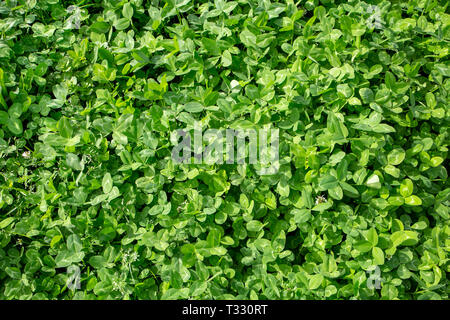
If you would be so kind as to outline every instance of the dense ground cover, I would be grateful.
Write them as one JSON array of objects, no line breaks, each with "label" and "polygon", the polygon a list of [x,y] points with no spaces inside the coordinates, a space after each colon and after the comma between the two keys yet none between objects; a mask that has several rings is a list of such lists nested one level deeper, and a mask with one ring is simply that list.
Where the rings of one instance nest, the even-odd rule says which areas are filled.
[{"label": "dense ground cover", "polygon": [[[0,2],[0,299],[448,299],[449,189],[447,170],[450,74],[449,60],[450,20],[446,1],[431,0],[393,1],[298,1],[242,0],[234,1],[144,0],[116,1],[9,0]],[[196,120],[210,128],[259,128],[269,124],[279,130],[280,169],[273,175],[257,175],[258,164],[175,164],[171,157],[171,133],[180,128],[191,128]]]}]

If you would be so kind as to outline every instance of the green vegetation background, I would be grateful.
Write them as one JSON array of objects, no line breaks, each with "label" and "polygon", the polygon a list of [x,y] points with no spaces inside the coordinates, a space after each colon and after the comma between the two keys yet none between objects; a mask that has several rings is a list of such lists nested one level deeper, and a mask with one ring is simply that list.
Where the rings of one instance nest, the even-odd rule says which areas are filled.
[{"label": "green vegetation background", "polygon": [[[0,299],[448,299],[449,191],[447,165],[449,135],[449,51],[450,19],[447,1],[425,0],[399,1],[291,1],[249,0],[227,1],[152,0],[110,1],[7,0],[0,3]],[[191,128],[196,120],[211,128],[260,128],[266,124],[280,129],[280,170],[272,176],[258,176],[256,165],[175,165],[171,160],[170,133],[180,128]]]}]

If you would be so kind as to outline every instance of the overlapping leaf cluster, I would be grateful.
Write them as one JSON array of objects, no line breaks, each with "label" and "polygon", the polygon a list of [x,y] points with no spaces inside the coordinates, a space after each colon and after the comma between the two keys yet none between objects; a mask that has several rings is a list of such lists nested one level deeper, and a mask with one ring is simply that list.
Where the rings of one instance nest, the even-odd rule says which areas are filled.
[{"label": "overlapping leaf cluster", "polygon": [[[0,2],[0,299],[448,299],[449,191],[447,176],[450,70],[449,60],[450,18],[446,1],[428,0],[396,1],[292,1],[248,0],[226,1],[157,0],[103,1],[9,0]],[[260,128],[267,124],[280,129],[280,170],[275,175],[259,176],[257,166],[232,164],[211,165],[175,164],[171,159],[171,131],[191,127],[198,120],[207,128]],[[80,268],[80,286],[70,285],[70,268]],[[380,288],[375,284],[378,269]]]}]

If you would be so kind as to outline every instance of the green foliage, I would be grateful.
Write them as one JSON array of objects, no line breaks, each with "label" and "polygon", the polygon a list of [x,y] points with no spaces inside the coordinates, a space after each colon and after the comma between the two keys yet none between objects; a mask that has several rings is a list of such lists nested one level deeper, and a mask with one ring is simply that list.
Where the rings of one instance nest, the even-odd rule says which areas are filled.
[{"label": "green foliage", "polygon": [[[0,2],[0,299],[448,299],[449,203],[450,190],[446,162],[448,156],[450,69],[449,58],[450,18],[446,1],[301,1],[239,0],[191,1],[95,0],[78,2],[77,10],[67,10],[75,1],[43,0],[9,0]],[[190,126],[197,120],[210,128],[258,128],[268,124],[280,129],[280,170],[274,175],[258,176],[256,164],[175,164],[171,159],[171,132]],[[80,267],[80,288],[72,291],[67,285],[70,266]],[[374,265],[380,269],[381,285],[378,289],[368,285]],[[381,26],[372,26],[372,5],[377,5]]]}]

